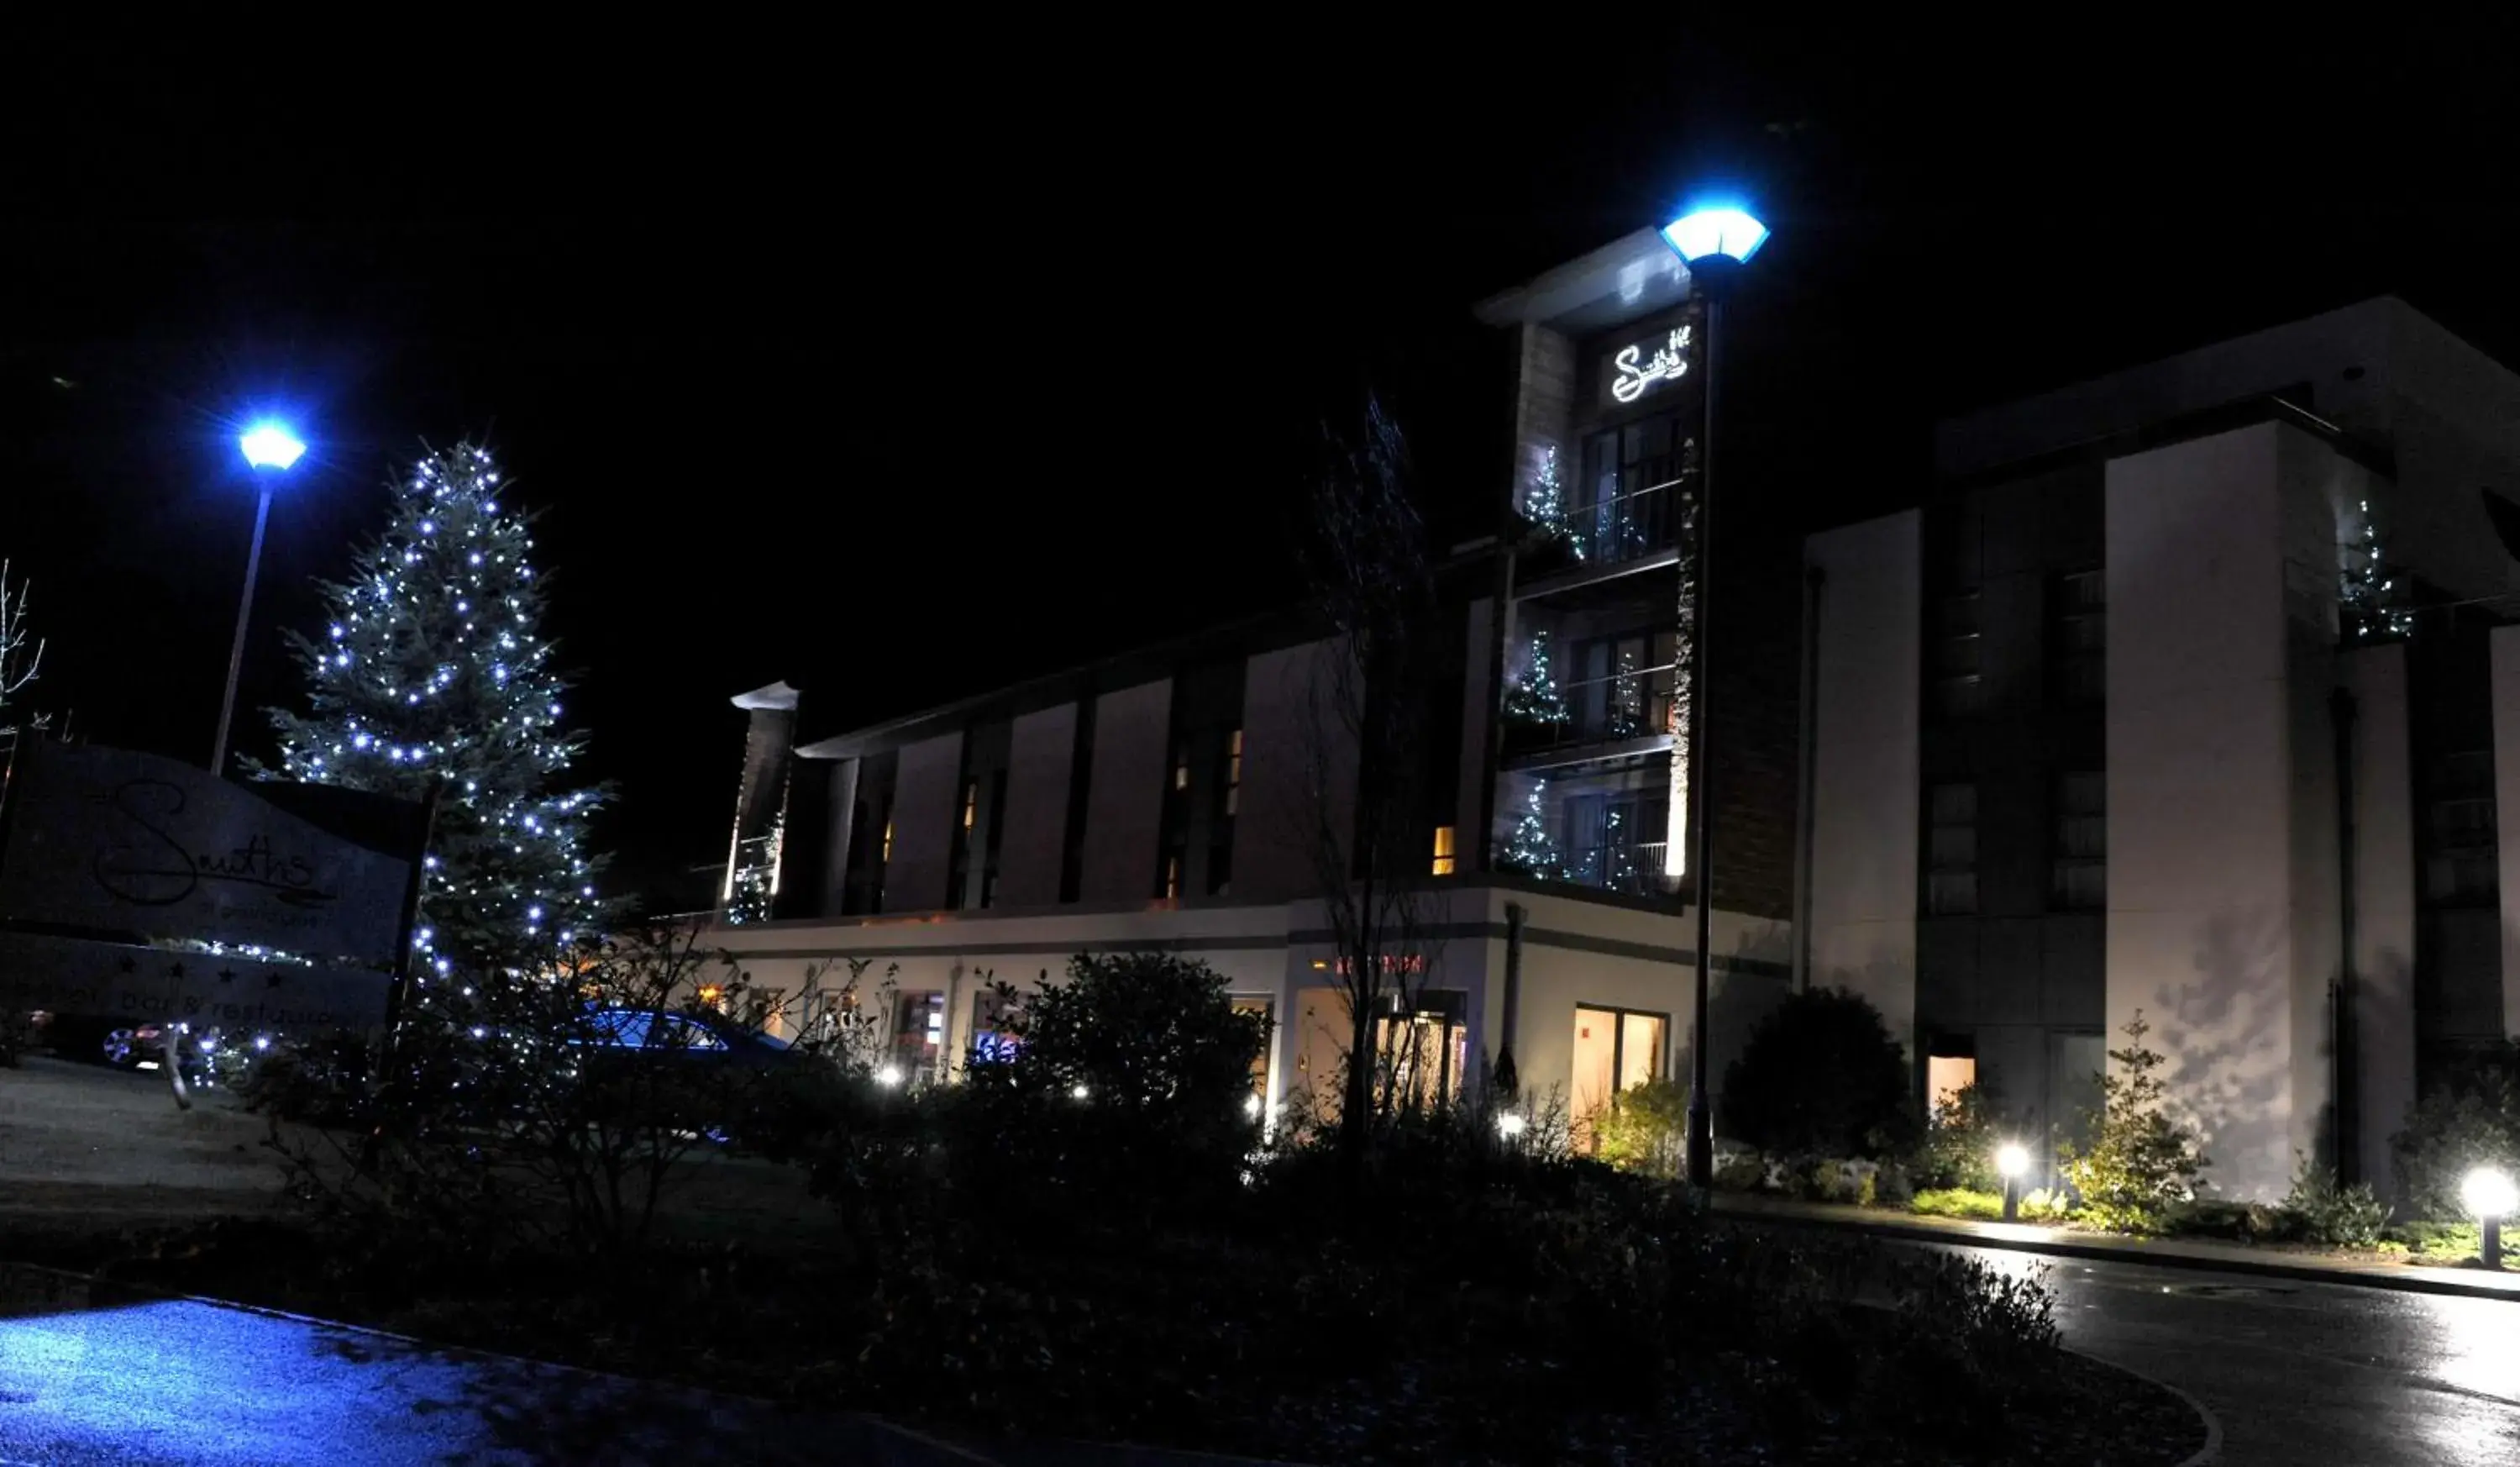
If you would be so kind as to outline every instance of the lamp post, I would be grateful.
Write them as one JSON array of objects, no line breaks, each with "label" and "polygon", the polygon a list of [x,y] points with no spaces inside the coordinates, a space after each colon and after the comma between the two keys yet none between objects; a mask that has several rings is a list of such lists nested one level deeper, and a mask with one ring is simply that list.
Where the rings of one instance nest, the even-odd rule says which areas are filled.
[{"label": "lamp post", "polygon": [[283,425],[267,421],[252,425],[240,438],[240,448],[256,478],[259,494],[247,569],[209,768],[215,777],[223,775],[253,594],[275,480],[297,462],[307,446]]},{"label": "lamp post", "polygon": [[1691,1085],[1687,1114],[1687,1172],[1689,1185],[1703,1189],[1712,1185],[1713,1150],[1708,1054],[1711,935],[1711,770],[1707,756],[1710,693],[1711,516],[1717,393],[1716,363],[1722,300],[1732,276],[1764,245],[1770,230],[1746,211],[1731,206],[1694,208],[1661,228],[1662,237],[1690,269],[1692,293],[1705,298],[1704,344],[1700,353],[1705,389],[1705,425],[1699,440],[1699,481],[1694,521],[1689,702],[1688,817],[1691,848],[1688,865],[1696,899]]},{"label": "lamp post", "polygon": [[2490,1168],[2479,1168],[2467,1173],[2462,1182],[2461,1201],[2480,1221],[2480,1261],[2486,1267],[2498,1269],[2501,1265],[2501,1225],[2520,1206],[2520,1189],[2508,1173]]},{"label": "lamp post", "polygon": [[1998,1148],[1995,1159],[2002,1185],[2002,1216],[2005,1222],[2017,1221],[2021,1178],[2028,1170],[2030,1160],[2028,1149],[2018,1142],[2005,1142]]}]

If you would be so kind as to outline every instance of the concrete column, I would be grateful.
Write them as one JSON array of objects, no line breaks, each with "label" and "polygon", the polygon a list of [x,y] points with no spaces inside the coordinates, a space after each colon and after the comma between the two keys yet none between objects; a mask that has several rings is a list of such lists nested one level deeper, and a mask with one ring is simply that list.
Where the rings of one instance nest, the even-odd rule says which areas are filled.
[{"label": "concrete column", "polygon": [[1817,986],[1849,988],[1873,1001],[1903,1044],[1912,1049],[1916,989],[1922,593],[1922,515],[1910,511],[1810,537],[1806,564],[1823,572],[1828,586],[1814,638],[1813,808],[1803,834],[1810,879],[1810,981]]},{"label": "concrete column", "polygon": [[2344,685],[2355,701],[2354,789],[2355,910],[2354,991],[2349,1061],[2354,1068],[2360,1176],[2387,1195],[2395,1187],[2388,1140],[2403,1124],[2416,1092],[2412,968],[2415,943],[2415,889],[2406,648],[2399,643],[2356,649],[2341,660]]},{"label": "concrete column", "polygon": [[2497,802],[2501,970],[2502,1029],[2505,1036],[2520,1038],[2520,626],[2497,626],[2490,633],[2491,695],[2494,725],[2494,770]]}]

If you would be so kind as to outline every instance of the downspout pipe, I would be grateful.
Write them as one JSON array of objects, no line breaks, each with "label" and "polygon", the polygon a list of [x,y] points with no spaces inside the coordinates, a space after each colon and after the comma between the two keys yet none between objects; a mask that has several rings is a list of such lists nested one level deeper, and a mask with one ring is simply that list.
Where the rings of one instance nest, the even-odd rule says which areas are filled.
[{"label": "downspout pipe", "polygon": [[2330,1138],[2336,1174],[2344,1184],[2369,1179],[2362,1176],[2358,947],[2359,933],[2355,758],[2358,705],[2353,693],[2339,687],[2330,699],[2334,746],[2340,946],[2330,1015],[2331,1114]]},{"label": "downspout pipe", "polygon": [[1793,896],[1794,943],[1792,981],[1795,992],[1806,991],[1810,986],[1816,776],[1816,751],[1819,682],[1819,625],[1825,576],[1821,567],[1807,568],[1803,586],[1801,673],[1798,706],[1798,756],[1796,808],[1796,850]]}]

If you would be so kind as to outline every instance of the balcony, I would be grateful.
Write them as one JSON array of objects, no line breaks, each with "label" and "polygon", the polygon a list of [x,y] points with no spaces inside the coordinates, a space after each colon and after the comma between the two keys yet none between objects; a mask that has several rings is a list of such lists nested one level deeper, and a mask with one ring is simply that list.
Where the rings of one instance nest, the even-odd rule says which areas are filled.
[{"label": "balcony", "polygon": [[726,920],[731,926],[769,921],[778,886],[780,833],[774,830],[771,834],[738,841],[724,898]]},{"label": "balcony", "polygon": [[1593,846],[1570,850],[1565,866],[1565,879],[1577,885],[1634,895],[1660,895],[1668,889],[1665,881],[1667,843],[1656,841]]},{"label": "balcony", "polygon": [[1557,723],[1512,718],[1505,729],[1505,755],[1509,767],[1528,768],[1660,753],[1670,749],[1679,726],[1678,664],[1668,662],[1564,684],[1560,690],[1565,717]]},{"label": "balcony", "polygon": [[1678,531],[1687,527],[1686,478],[1665,481],[1568,509],[1557,525],[1556,550],[1534,553],[1517,595],[1542,596],[1677,563],[1680,555]]}]

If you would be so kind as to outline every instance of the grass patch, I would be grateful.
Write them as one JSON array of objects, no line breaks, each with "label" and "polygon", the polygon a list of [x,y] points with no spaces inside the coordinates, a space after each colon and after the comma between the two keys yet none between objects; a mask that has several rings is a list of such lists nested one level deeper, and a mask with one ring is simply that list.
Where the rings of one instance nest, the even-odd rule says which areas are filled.
[{"label": "grass patch", "polygon": [[2481,1243],[2481,1229],[2475,1222],[2442,1222],[2410,1221],[2393,1225],[2386,1230],[2381,1245],[2383,1251],[2402,1253],[2411,1261],[2419,1262],[2455,1263],[2477,1259]]},{"label": "grass patch", "polygon": [[2002,1220],[2002,1206],[2000,1194],[1961,1188],[1945,1188],[1920,1191],[1913,1196],[1909,1205],[1910,1211],[1922,1215],[1979,1220]]}]

